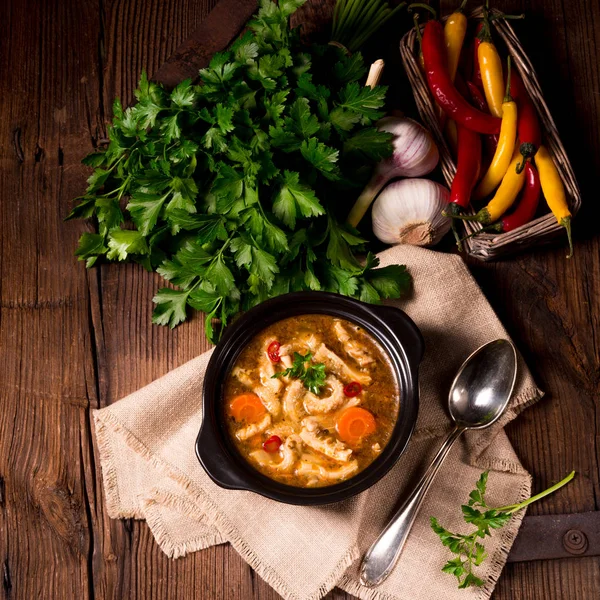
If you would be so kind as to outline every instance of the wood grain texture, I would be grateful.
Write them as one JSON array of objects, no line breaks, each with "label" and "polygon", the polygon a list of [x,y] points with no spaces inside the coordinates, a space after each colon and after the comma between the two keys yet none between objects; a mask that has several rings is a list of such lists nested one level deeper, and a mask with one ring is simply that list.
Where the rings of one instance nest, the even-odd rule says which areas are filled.
[{"label": "wood grain texture", "polygon": [[[134,265],[106,266],[86,273],[71,253],[86,224],[61,222],[73,199],[84,188],[87,171],[78,161],[103,138],[115,95],[129,103],[141,68],[153,74],[211,10],[215,0],[13,0],[6,2],[4,35],[0,39],[0,220],[0,561],[1,597],[8,599],[57,598],[274,600],[278,597],[229,546],[218,546],[172,562],[160,552],[144,522],[109,520],[102,499],[102,487],[93,448],[90,408],[108,405],[207,349],[201,318],[194,317],[174,331],[150,325],[151,299],[161,280]],[[600,161],[600,3],[586,0],[497,0],[494,6],[507,12],[527,11],[528,21],[515,26],[537,69],[564,142],[574,162],[585,201],[576,225],[576,256],[566,262],[564,247],[543,248],[505,262],[471,265],[472,271],[532,368],[547,397],[512,424],[508,432],[523,463],[534,475],[536,489],[541,489],[574,468],[580,475],[566,490],[531,507],[532,515],[600,510],[600,302],[600,246],[592,220]],[[494,600],[587,600],[600,596],[600,558],[582,558],[508,565],[498,585]],[[368,52],[369,57],[390,56],[385,75],[394,104],[409,112],[413,106],[397,53],[397,40],[411,23],[403,18],[389,25]],[[331,14],[332,2],[310,2],[300,10],[307,35],[318,34],[319,24]],[[443,0],[443,13],[452,10],[457,2]],[[327,600],[350,598],[336,589]]]}]

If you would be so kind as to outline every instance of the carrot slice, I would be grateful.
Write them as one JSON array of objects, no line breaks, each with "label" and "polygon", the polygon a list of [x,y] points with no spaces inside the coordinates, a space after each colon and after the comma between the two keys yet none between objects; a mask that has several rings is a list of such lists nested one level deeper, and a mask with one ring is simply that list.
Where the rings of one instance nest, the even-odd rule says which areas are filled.
[{"label": "carrot slice", "polygon": [[336,429],[341,440],[350,444],[354,444],[359,443],[362,439],[375,432],[376,428],[376,423],[375,418],[372,413],[365,409],[358,407],[350,407],[341,413],[336,422]]},{"label": "carrot slice", "polygon": [[257,421],[265,414],[266,410],[259,397],[253,393],[244,393],[234,398],[229,405],[229,413],[237,421],[243,421],[252,423]]}]

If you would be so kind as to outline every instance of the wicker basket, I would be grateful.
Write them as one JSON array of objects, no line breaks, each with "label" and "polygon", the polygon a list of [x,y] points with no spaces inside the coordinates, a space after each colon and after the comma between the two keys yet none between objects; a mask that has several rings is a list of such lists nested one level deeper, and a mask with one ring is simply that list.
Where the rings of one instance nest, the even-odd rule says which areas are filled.
[{"label": "wicker basket", "polygon": [[[571,211],[574,216],[581,206],[581,197],[579,188],[553,119],[543,97],[537,76],[531,63],[508,21],[496,18],[492,23],[497,33],[503,40],[537,110],[541,122],[544,141],[557,166],[567,194]],[[564,236],[564,228],[559,225],[555,217],[550,212],[510,232],[504,233],[482,233],[465,241],[465,247],[468,254],[483,261],[493,260],[548,241],[560,234]],[[424,75],[421,70],[416,57],[417,38],[415,30],[411,29],[400,41],[400,51],[405,69],[411,84],[418,110],[422,119],[432,133],[439,148],[442,173],[449,187],[452,183],[456,169],[455,163],[441,130],[434,103]],[[468,234],[482,230],[480,223],[467,221],[463,223]],[[472,11],[469,18],[477,19],[483,17],[483,7]]]}]

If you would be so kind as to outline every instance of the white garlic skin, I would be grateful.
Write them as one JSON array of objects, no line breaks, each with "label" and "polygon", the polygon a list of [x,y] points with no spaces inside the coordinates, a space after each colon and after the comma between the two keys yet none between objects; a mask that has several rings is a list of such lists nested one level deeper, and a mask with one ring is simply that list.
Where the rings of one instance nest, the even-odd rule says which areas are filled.
[{"label": "white garlic skin", "polygon": [[373,205],[372,212],[373,231],[377,238],[387,244],[408,244],[420,246],[432,246],[438,243],[451,227],[451,219],[443,216],[442,212],[449,202],[449,190],[436,182],[424,179],[406,179],[390,183],[380,194]]},{"label": "white garlic skin", "polygon": [[429,173],[436,167],[439,161],[439,151],[430,133],[420,124],[410,118],[386,117],[377,122],[377,126],[379,130],[391,133],[395,136],[393,142],[393,155],[378,163],[377,172],[388,175],[388,180],[394,177],[419,177]]}]

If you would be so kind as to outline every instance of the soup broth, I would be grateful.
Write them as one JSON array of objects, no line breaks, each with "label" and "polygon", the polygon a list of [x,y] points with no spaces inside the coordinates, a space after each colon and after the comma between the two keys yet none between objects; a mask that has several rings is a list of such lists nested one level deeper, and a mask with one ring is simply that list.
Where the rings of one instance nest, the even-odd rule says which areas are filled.
[{"label": "soup broth", "polygon": [[398,382],[387,355],[371,335],[354,323],[327,315],[311,314],[293,317],[274,323],[255,336],[243,350],[226,379],[224,389],[224,405],[227,428],[237,450],[253,467],[270,478],[292,486],[311,487],[332,485],[355,475],[374,461],[388,442],[398,417],[400,403]]}]

